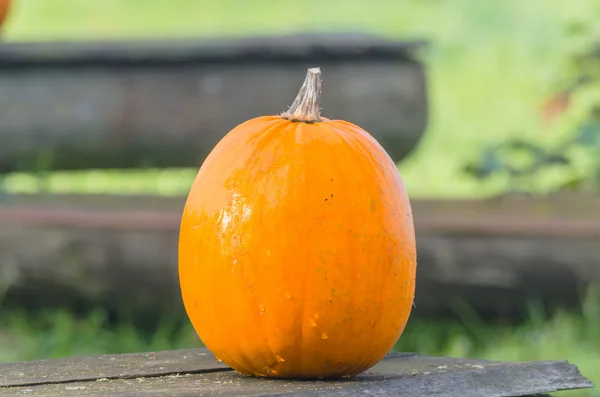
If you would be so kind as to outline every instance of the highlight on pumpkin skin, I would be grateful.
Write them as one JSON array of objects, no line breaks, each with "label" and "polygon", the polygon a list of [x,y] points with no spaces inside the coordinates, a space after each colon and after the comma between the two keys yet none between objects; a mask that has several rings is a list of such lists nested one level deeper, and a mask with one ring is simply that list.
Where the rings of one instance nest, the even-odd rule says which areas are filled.
[{"label": "highlight on pumpkin skin", "polygon": [[291,121],[313,123],[323,121],[320,114],[321,84],[321,71],[319,67],[308,69],[305,80],[297,96],[287,112],[285,112],[280,116],[283,118]]},{"label": "highlight on pumpkin skin", "polygon": [[320,69],[310,69],[294,103],[284,115],[257,117],[238,125],[217,144],[203,163],[189,192],[182,218],[179,239],[179,275],[183,302],[190,321],[207,348],[226,365],[243,374],[261,377],[307,379],[353,377],[373,367],[390,351],[404,330],[411,312],[416,282],[416,246],[410,202],[396,165],[370,134],[352,123],[320,117],[319,101],[321,90]]}]

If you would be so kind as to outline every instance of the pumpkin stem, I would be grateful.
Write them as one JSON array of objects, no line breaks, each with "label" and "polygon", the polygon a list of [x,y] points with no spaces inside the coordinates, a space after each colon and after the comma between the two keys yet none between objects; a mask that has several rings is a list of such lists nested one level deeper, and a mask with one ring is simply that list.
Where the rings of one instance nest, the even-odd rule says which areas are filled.
[{"label": "pumpkin stem", "polygon": [[322,121],[320,114],[321,84],[321,72],[320,68],[309,68],[305,80],[297,96],[292,104],[287,111],[279,116],[290,121],[312,123]]}]

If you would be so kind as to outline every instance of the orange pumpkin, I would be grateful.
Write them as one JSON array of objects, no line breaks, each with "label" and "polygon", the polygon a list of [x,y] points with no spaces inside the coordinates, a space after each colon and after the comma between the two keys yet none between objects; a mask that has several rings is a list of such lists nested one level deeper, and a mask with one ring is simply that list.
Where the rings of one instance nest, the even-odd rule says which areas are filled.
[{"label": "orange pumpkin", "polygon": [[258,117],[238,125],[222,139],[204,161],[189,192],[181,223],[179,246],[179,274],[183,301],[189,317],[204,344],[224,363],[243,374],[267,377],[294,378],[333,378],[354,376],[372,367],[388,353],[402,333],[411,311],[415,287],[416,249],[411,206],[396,165],[371,135],[351,123],[323,118],[319,115],[320,69],[309,69],[305,83],[289,111],[279,116]]},{"label": "orange pumpkin", "polygon": [[0,0],[0,28],[1,28],[6,19],[7,16],[10,8],[11,2],[11,0]]}]

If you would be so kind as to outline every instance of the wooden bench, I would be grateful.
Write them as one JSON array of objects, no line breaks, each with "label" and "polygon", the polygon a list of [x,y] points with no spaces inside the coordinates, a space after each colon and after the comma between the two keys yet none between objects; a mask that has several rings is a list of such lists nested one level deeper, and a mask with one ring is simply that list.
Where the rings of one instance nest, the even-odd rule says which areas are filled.
[{"label": "wooden bench", "polygon": [[353,379],[337,381],[300,381],[263,379],[241,376],[220,362],[205,348],[149,353],[62,358],[0,365],[0,396],[158,396],[331,396],[438,396],[475,397],[531,396],[563,390],[593,387],[592,383],[581,375],[576,367],[566,361],[522,362],[503,362],[424,356],[408,353],[391,353],[372,369]]},{"label": "wooden bench", "polygon": [[339,33],[233,38],[114,41],[108,42],[40,42],[0,43],[0,129],[3,143],[0,147],[0,173],[21,170],[35,170],[41,166],[51,170],[70,169],[169,167],[198,167],[217,142],[237,124],[257,116],[281,113],[291,104],[309,67],[321,66],[324,74],[323,115],[352,122],[373,133],[396,162],[407,155],[417,144],[425,131],[428,118],[426,74],[418,53],[425,43],[420,41],[401,41],[363,34]]}]

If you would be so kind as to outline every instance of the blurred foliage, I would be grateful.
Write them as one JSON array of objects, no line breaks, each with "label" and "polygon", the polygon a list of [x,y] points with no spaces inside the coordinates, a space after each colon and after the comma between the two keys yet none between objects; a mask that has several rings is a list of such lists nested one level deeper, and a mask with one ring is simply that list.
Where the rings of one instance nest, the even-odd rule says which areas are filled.
[{"label": "blurred foliage", "polygon": [[[596,19],[588,23],[576,22],[567,25],[567,34],[572,37],[574,52],[567,61],[560,80],[561,90],[547,101],[543,109],[543,115],[548,123],[554,122],[556,118],[570,115],[572,120],[569,134],[558,142],[550,145],[543,139],[536,141],[519,138],[509,139],[486,146],[479,160],[466,166],[465,171],[480,181],[503,178],[507,192],[532,193],[544,192],[551,193],[570,191],[600,193],[600,34],[592,29],[600,26]],[[540,186],[539,181],[547,182],[542,176],[558,169],[558,176],[550,185]]]}]

